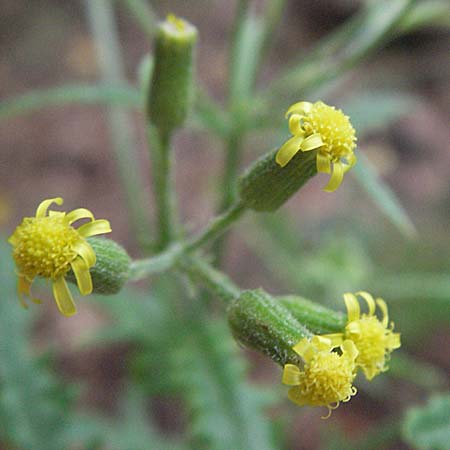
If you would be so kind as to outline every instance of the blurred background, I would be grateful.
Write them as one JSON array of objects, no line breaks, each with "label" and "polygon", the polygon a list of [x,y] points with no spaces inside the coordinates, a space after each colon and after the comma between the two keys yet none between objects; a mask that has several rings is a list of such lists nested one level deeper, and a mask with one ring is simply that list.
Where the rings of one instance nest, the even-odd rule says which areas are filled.
[{"label": "blurred background", "polygon": [[[230,46],[238,3],[208,0],[134,2],[127,1],[2,0],[0,12],[0,223],[1,240],[0,277],[3,286],[0,304],[0,450],[188,448],[181,437],[188,435],[191,448],[236,450],[227,446],[227,428],[243,410],[216,411],[212,395],[210,434],[199,432],[202,403],[183,396],[187,386],[168,386],[166,363],[172,348],[178,364],[194,364],[197,346],[191,353],[177,354],[176,336],[151,336],[146,317],[162,324],[170,313],[165,299],[174,293],[164,280],[155,281],[150,302],[144,288],[109,298],[78,298],[78,315],[68,319],[57,313],[47,285],[37,286],[44,305],[21,310],[16,299],[14,272],[6,240],[24,216],[32,216],[40,200],[62,195],[67,211],[82,206],[111,221],[114,239],[126,247],[134,258],[144,255],[128,219],[129,204],[120,179],[124,176],[142,177],[140,210],[150,218],[153,210],[150,169],[140,89],[145,56],[152,51],[153,22],[172,12],[198,26],[197,76],[199,91],[229,110]],[[397,331],[402,333],[402,349],[393,354],[390,372],[369,384],[360,379],[359,394],[323,422],[318,411],[289,404],[275,364],[230,342],[231,352],[245,354],[250,390],[264,390],[257,398],[273,431],[273,448],[302,449],[382,448],[386,449],[445,448],[442,443],[429,444],[418,431],[448,433],[448,393],[450,285],[450,15],[447,2],[419,1],[419,12],[398,23],[395,33],[354,67],[350,64],[329,81],[305,83],[305,74],[294,71],[326,37],[359,15],[369,2],[351,0],[285,1],[278,22],[270,31],[264,60],[255,74],[254,96],[259,105],[254,125],[242,141],[241,168],[288,137],[283,113],[292,102],[321,99],[344,109],[358,132],[358,155],[362,164],[350,172],[334,195],[321,191],[327,177],[317,176],[274,215],[249,214],[233,231],[222,267],[241,288],[263,288],[275,295],[296,293],[342,310],[341,293],[363,289],[386,299]],[[200,229],[217,210],[221,195],[220,179],[228,148],[219,135],[207,129],[201,110],[175,138],[177,189],[182,219],[190,232]],[[272,2],[254,1],[250,10],[252,17],[262,17]],[[219,309],[214,311],[211,323],[229,340]],[[345,45],[349,51],[373,31],[369,26]],[[121,166],[118,147],[126,148],[134,165]],[[122,86],[110,92],[90,88],[98,86]],[[220,421],[230,415],[228,426]],[[336,61],[346,56],[337,52]]]}]

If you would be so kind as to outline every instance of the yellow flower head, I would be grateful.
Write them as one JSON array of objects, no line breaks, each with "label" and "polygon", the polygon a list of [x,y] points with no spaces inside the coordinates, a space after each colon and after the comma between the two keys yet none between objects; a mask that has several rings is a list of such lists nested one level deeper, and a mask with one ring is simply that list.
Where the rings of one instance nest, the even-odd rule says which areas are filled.
[{"label": "yellow flower head", "polygon": [[[344,294],[344,300],[346,305],[348,317],[348,321],[343,335],[343,339],[349,339],[354,342],[359,353],[355,364],[362,369],[367,379],[370,380],[380,373],[388,369],[387,362],[392,351],[400,347],[400,334],[393,332],[394,323],[389,324],[387,304],[383,300],[379,298],[375,300],[368,292],[359,292],[355,294],[348,293]],[[366,301],[368,308],[368,314],[361,314],[357,295]],[[382,318],[380,321],[375,314],[377,304],[382,313]]]},{"label": "yellow flower head", "polygon": [[315,336],[310,340],[304,338],[292,348],[304,361],[303,370],[293,364],[285,364],[283,372],[282,382],[287,385],[292,386],[288,393],[289,399],[298,405],[325,406],[329,409],[328,418],[333,409],[337,408],[340,402],[347,402],[356,393],[356,389],[352,384],[355,374],[355,362],[358,352],[352,341],[345,340],[339,346],[331,339],[321,336]]},{"label": "yellow flower head", "polygon": [[[30,297],[36,304],[41,302],[31,296],[30,289],[34,278],[38,276],[52,280],[53,293],[58,307],[61,313],[66,316],[70,316],[76,313],[76,308],[64,277],[71,269],[75,275],[81,295],[89,295],[92,291],[92,282],[89,270],[97,262],[95,253],[85,238],[96,235],[110,232],[111,228],[108,220],[95,220],[93,215],[89,210],[82,208],[76,209],[69,213],[53,211],[47,211],[52,202],[62,206],[63,199],[58,197],[51,199],[45,200],[38,206],[35,217],[26,217],[7,241],[13,246],[13,255],[18,271],[18,293],[22,305],[27,308],[23,295]],[[71,224],[80,219],[90,219],[76,230]]]},{"label": "yellow flower head", "polygon": [[289,120],[289,130],[293,136],[278,150],[276,157],[276,161],[282,168],[300,151],[304,152],[317,150],[316,163],[318,172],[331,174],[330,180],[324,190],[330,192],[336,190],[342,182],[344,174],[356,163],[356,158],[353,152],[356,146],[356,140],[355,131],[348,118],[341,110],[319,101],[313,104],[308,102],[299,102],[294,104],[288,109],[286,116]]}]

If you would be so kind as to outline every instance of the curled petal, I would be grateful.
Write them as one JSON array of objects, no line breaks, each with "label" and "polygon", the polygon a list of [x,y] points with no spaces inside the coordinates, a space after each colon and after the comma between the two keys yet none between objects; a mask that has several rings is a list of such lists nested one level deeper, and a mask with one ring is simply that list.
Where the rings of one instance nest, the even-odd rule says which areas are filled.
[{"label": "curled petal", "polygon": [[94,221],[94,217],[92,213],[92,212],[87,209],[83,208],[79,208],[72,211],[66,215],[67,223],[71,224],[80,219],[85,218],[91,219],[91,221]]},{"label": "curled petal", "polygon": [[344,337],[343,333],[333,333],[331,334],[327,334],[322,336],[325,337],[329,339],[331,344],[331,347],[334,348],[341,346],[343,342]]},{"label": "curled petal", "polygon": [[45,216],[49,207],[52,203],[55,203],[60,206],[63,204],[63,199],[60,197],[55,197],[57,198],[48,199],[41,202],[38,207],[36,211],[36,218],[46,217]]},{"label": "curled petal", "polygon": [[300,145],[300,149],[305,152],[313,150],[318,148],[324,145],[324,143],[322,139],[322,136],[318,133],[316,133],[309,136],[302,141]]},{"label": "curled petal", "polygon": [[389,350],[393,350],[399,348],[401,345],[400,337],[400,333],[392,333],[388,335],[387,344],[387,348],[388,346]]},{"label": "curled petal", "polygon": [[331,173],[331,159],[329,154],[325,152],[323,152],[319,150],[316,157],[316,162],[317,172],[322,173]]},{"label": "curled petal", "polygon": [[71,267],[75,275],[78,287],[82,295],[87,295],[91,294],[93,289],[91,276],[89,270],[89,268],[86,263],[81,257],[77,257],[74,261],[71,262]]},{"label": "curled petal", "polygon": [[[367,293],[369,292],[360,291],[355,294],[358,295],[363,298],[366,302],[368,306],[369,310],[369,314],[370,316],[374,315],[376,307],[375,302],[371,294]],[[386,310],[387,312],[387,307]]]},{"label": "curled petal", "polygon": [[307,339],[305,338],[298,342],[291,349],[305,360],[305,353],[308,353],[308,350],[311,349],[311,342]]},{"label": "curled petal", "polygon": [[357,299],[353,294],[349,293],[345,293],[343,296],[347,311],[348,321],[348,322],[352,322],[358,320],[360,317],[360,307]]},{"label": "curled petal", "polygon": [[344,173],[345,173],[349,170],[356,164],[357,160],[356,156],[353,154],[352,154],[346,157],[347,162],[344,164]]},{"label": "curled petal", "polygon": [[287,364],[284,366],[282,378],[282,383],[286,385],[293,386],[298,385],[300,381],[300,369],[295,365],[291,364]]},{"label": "curled petal", "polygon": [[87,223],[81,226],[77,229],[78,233],[83,237],[88,237],[100,234],[108,233],[112,231],[109,221],[104,219],[99,219],[101,220],[96,220],[92,222]]},{"label": "curled petal", "polygon": [[353,361],[355,360],[359,352],[354,343],[352,340],[345,340],[342,344],[342,350],[346,357]]},{"label": "curled petal", "polygon": [[303,136],[294,136],[284,143],[279,150],[276,155],[275,159],[277,164],[278,164],[282,167],[286,166],[287,164],[295,155],[300,149],[300,144],[303,140]]},{"label": "curled petal", "polygon": [[339,187],[342,182],[344,174],[344,168],[343,163],[339,162],[333,164],[333,169],[332,174],[327,185],[325,186],[324,191],[329,192],[333,192]]},{"label": "curled petal", "polygon": [[96,261],[96,255],[94,251],[90,245],[84,240],[80,240],[80,241],[73,245],[73,249],[85,262],[88,268],[89,268],[95,265]]},{"label": "curled petal", "polygon": [[59,277],[53,281],[52,287],[55,300],[57,304],[58,308],[63,315],[68,316],[73,316],[76,312],[76,308],[71,294],[64,277]]},{"label": "curled petal", "polygon": [[297,114],[304,115],[308,113],[312,110],[313,104],[309,102],[301,101],[303,102],[298,102],[290,106],[285,115],[287,117],[292,114]]},{"label": "curled petal", "polygon": [[300,389],[296,387],[293,387],[289,389],[288,394],[288,398],[293,402],[300,406],[304,406],[307,402],[305,398],[302,395],[301,389]]},{"label": "curled petal", "polygon": [[378,305],[382,312],[382,323],[385,328],[387,328],[389,319],[388,318],[388,311],[387,306],[384,300],[380,298],[379,297],[376,301],[377,305]]},{"label": "curled petal", "polygon": [[304,132],[301,126],[301,116],[298,114],[292,114],[289,118],[289,130],[291,134],[295,136],[299,136],[299,135],[303,136]]}]

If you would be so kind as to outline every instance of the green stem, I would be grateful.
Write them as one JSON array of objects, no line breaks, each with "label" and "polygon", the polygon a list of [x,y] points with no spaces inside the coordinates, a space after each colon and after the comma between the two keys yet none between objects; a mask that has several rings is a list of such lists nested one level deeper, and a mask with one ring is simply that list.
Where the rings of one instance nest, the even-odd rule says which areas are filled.
[{"label": "green stem", "polygon": [[190,279],[202,285],[212,293],[219,297],[226,305],[239,296],[240,290],[225,274],[215,269],[205,261],[200,258],[194,256],[190,256],[180,260],[178,265],[180,269],[188,275]]},{"label": "green stem", "polygon": [[[131,226],[139,242],[144,244],[146,240],[146,232],[148,228],[148,219],[145,213],[146,209],[141,206],[147,203],[142,192],[144,192],[139,174],[139,166],[133,150],[136,146],[133,137],[133,129],[130,116],[123,108],[115,107],[110,107],[107,111],[109,129],[112,140],[111,144],[116,161],[121,182],[125,193],[126,201],[130,214]],[[92,32],[95,39],[100,67],[103,81],[110,84],[122,84],[125,79],[124,70],[121,61],[121,51],[116,28],[113,8],[109,0],[100,0],[94,1],[86,0],[85,3]]]},{"label": "green stem", "polygon": [[241,203],[237,203],[225,213],[211,220],[210,224],[196,236],[185,242],[172,245],[163,252],[153,257],[134,261],[131,265],[131,275],[130,279],[135,281],[143,279],[152,274],[162,272],[171,268],[180,260],[182,256],[195,251],[200,247],[215,239],[219,236],[244,213],[245,208]]},{"label": "green stem", "polygon": [[170,146],[170,134],[166,133],[162,133],[152,125],[148,123],[148,139],[151,145],[152,174],[153,186],[156,204],[157,226],[157,238],[155,246],[155,250],[162,250],[167,247],[169,243],[175,240],[176,236],[176,201],[174,193],[172,175],[173,155]]}]

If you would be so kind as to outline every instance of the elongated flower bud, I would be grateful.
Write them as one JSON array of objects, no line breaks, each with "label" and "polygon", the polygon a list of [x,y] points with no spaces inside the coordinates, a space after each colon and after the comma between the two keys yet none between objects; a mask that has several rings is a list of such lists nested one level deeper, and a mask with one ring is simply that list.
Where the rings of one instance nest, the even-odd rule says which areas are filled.
[{"label": "elongated flower bud", "polygon": [[257,211],[274,211],[282,205],[306,183],[311,178],[317,173],[316,164],[316,158],[313,152],[305,153],[299,152],[295,155],[287,166],[281,167],[276,161],[275,157],[279,150],[276,149],[263,156],[252,165],[244,174],[239,181],[239,194],[242,201],[247,208]]},{"label": "elongated flower bud", "polygon": [[[128,280],[130,273],[130,264],[131,260],[125,249],[113,240],[105,238],[88,238],[87,241],[94,251],[96,255],[96,262],[94,266],[90,268],[90,274],[92,279],[93,293],[108,295],[117,294]],[[72,272],[68,273],[67,280],[71,282],[75,282],[75,278]]]},{"label": "elongated flower bud", "polygon": [[261,352],[282,366],[289,362],[294,364],[299,362],[299,357],[293,350],[294,345],[304,337],[310,337],[311,333],[295,319],[291,313],[272,297],[262,289],[244,291],[231,303],[228,309],[228,322],[235,338],[244,345]]},{"label": "elongated flower bud", "polygon": [[346,315],[340,312],[338,312],[306,299],[302,297],[292,295],[292,296],[277,297],[277,300],[301,323],[306,326],[309,330],[315,334],[337,333],[342,332],[345,327],[347,319]]},{"label": "elongated flower bud", "polygon": [[154,61],[154,66],[148,103],[148,116],[151,122],[155,124],[160,131],[167,134],[176,128],[181,126],[186,118],[193,97],[193,64],[195,44],[197,39],[197,31],[195,27],[187,22],[170,14],[166,20],[159,25],[155,40]]}]

